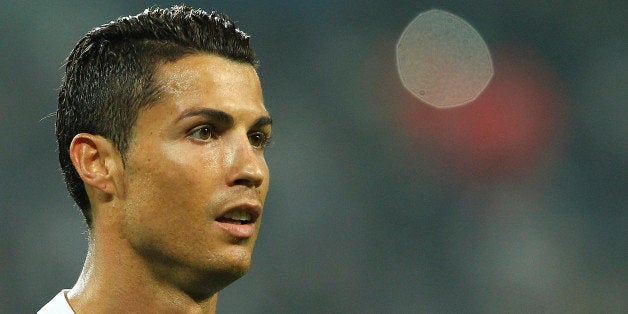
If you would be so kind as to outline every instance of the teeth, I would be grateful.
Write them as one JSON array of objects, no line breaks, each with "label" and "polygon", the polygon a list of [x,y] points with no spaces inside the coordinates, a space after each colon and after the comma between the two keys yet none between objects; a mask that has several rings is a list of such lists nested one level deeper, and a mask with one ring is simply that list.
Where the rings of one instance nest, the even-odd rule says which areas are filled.
[{"label": "teeth", "polygon": [[247,221],[251,220],[251,216],[249,212],[243,211],[233,211],[226,213],[224,216],[224,218],[235,220],[243,221]]}]

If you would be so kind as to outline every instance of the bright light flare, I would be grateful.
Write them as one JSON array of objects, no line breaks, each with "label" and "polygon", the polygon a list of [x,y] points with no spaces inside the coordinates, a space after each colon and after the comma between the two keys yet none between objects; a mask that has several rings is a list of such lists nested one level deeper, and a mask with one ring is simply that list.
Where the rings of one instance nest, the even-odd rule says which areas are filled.
[{"label": "bright light flare", "polygon": [[398,73],[405,88],[422,101],[437,108],[447,108],[459,106],[475,100],[487,86],[493,75],[493,67],[490,53],[486,44],[480,35],[472,26],[456,15],[440,10],[433,9],[419,14],[405,29],[399,39],[396,52]]}]

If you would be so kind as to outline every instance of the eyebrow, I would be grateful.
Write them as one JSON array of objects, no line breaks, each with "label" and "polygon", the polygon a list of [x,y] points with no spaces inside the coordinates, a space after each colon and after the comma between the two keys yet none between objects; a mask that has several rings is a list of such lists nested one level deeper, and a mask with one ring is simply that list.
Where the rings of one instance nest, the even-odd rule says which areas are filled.
[{"label": "eyebrow", "polygon": [[[189,117],[198,116],[203,116],[207,118],[226,125],[234,125],[234,118],[229,114],[224,111],[206,108],[192,108],[187,110],[186,110],[177,117],[175,121],[176,122]],[[251,128],[254,129],[258,129],[263,127],[272,125],[272,118],[268,116],[262,116],[255,120]]]},{"label": "eyebrow", "polygon": [[175,123],[186,118],[196,116],[203,116],[211,119],[225,124],[232,125],[234,121],[233,117],[227,113],[223,111],[205,108],[191,108],[183,112],[176,118]]},{"label": "eyebrow", "polygon": [[254,123],[251,128],[254,129],[258,129],[262,128],[266,126],[272,126],[272,118],[268,116],[264,116],[259,118],[254,122]]}]

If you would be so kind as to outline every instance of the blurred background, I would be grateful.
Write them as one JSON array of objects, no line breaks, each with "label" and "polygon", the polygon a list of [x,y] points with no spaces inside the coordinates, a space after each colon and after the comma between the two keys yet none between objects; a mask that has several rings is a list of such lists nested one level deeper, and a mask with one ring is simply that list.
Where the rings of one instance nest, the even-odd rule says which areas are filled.
[{"label": "blurred background", "polygon": [[[627,238],[628,128],[626,108],[628,96],[628,4],[624,1],[427,1],[272,1],[186,1],[193,6],[224,11],[249,35],[261,61],[260,71],[266,104],[275,120],[273,144],[266,153],[272,176],[262,229],[250,273],[220,293],[218,313],[375,313],[628,312]],[[0,313],[33,313],[61,290],[73,286],[82,266],[87,244],[83,218],[67,193],[59,170],[53,120],[63,61],[76,42],[92,28],[121,16],[138,13],[148,6],[168,6],[176,3],[161,1],[7,1],[0,10]],[[495,75],[484,93],[469,105],[449,110],[434,109],[418,101],[402,88],[395,64],[395,45],[402,31],[419,13],[436,7],[464,18],[484,37],[493,58]]]}]

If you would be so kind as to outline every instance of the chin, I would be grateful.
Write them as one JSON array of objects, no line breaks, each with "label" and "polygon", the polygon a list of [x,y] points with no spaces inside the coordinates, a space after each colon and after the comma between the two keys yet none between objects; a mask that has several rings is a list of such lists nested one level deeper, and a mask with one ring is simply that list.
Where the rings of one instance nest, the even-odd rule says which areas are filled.
[{"label": "chin", "polygon": [[250,267],[250,263],[234,263],[221,267],[217,267],[214,264],[212,268],[205,269],[189,280],[186,285],[188,294],[198,301],[210,297],[232,283],[246,274]]},{"label": "chin", "polygon": [[237,279],[245,275],[249,271],[251,264],[251,256],[250,251],[246,253],[238,256],[232,256],[227,262],[227,267],[224,268],[224,272],[232,274]]},{"label": "chin", "polygon": [[214,256],[214,258],[218,258],[220,260],[213,259],[212,263],[204,267],[204,277],[208,280],[228,281],[230,283],[245,275],[249,271],[251,264],[251,252],[248,250],[238,250],[232,253],[218,257]]}]

